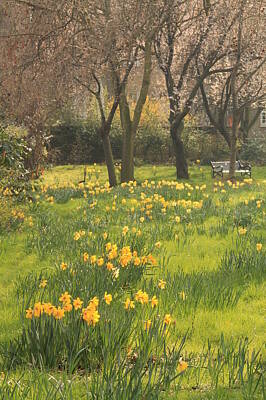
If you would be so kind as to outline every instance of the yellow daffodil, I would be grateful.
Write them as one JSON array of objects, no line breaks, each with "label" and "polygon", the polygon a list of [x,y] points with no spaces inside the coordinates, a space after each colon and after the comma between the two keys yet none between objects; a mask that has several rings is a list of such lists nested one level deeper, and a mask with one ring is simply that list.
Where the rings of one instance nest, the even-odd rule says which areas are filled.
[{"label": "yellow daffodil", "polygon": [[184,372],[188,367],[188,363],[182,360],[180,360],[178,366],[178,371],[180,372]]},{"label": "yellow daffodil", "polygon": [[30,308],[26,310],[26,318],[28,319],[32,319],[33,315],[33,310]]},{"label": "yellow daffodil", "polygon": [[158,304],[158,300],[156,296],[153,296],[151,300],[151,304],[152,308],[156,307]]},{"label": "yellow daffodil", "polygon": [[101,256],[97,261],[97,265],[100,267],[103,266],[104,262],[104,260]]},{"label": "yellow daffodil", "polygon": [[97,259],[96,255],[92,255],[90,258],[90,262],[91,264],[95,264],[97,260]]},{"label": "yellow daffodil", "polygon": [[172,318],[170,314],[166,314],[164,318],[164,324],[166,325],[170,325],[172,321]]},{"label": "yellow daffodil", "polygon": [[257,243],[256,246],[257,251],[260,252],[262,248],[262,243]]},{"label": "yellow daffodil", "polygon": [[107,292],[105,292],[104,297],[104,299],[107,305],[111,305],[110,304],[112,300],[112,295],[111,294],[107,294]]},{"label": "yellow daffodil", "polygon": [[135,307],[134,301],[133,301],[129,298],[128,297],[124,303],[124,308],[127,310],[136,308]]},{"label": "yellow daffodil", "polygon": [[44,279],[40,282],[39,287],[41,288],[45,288],[47,285],[47,281],[48,280]]},{"label": "yellow daffodil", "polygon": [[78,297],[74,300],[73,301],[73,305],[75,310],[77,310],[81,308],[83,303],[83,301]]},{"label": "yellow daffodil", "polygon": [[159,288],[161,289],[165,289],[166,283],[164,280],[160,279],[158,285]]},{"label": "yellow daffodil", "polygon": [[62,262],[60,266],[61,270],[63,270],[63,271],[67,269],[67,264],[63,262]]},{"label": "yellow daffodil", "polygon": [[56,308],[54,308],[53,313],[54,318],[58,320],[62,319],[64,316],[65,310],[60,307]]},{"label": "yellow daffodil", "polygon": [[87,252],[86,251],[83,255],[83,258],[84,262],[87,262],[89,258],[89,256]]}]

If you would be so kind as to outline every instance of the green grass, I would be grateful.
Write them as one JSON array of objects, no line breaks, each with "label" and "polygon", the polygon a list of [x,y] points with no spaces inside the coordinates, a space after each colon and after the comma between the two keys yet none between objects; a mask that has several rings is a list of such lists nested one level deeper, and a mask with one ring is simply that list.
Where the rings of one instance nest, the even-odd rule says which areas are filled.
[{"label": "green grass", "polygon": [[[0,237],[0,343],[5,343],[11,338],[18,337],[21,331],[21,324],[18,312],[15,283],[18,279],[22,284],[25,277],[36,272],[45,271],[47,278],[54,267],[54,263],[76,251],[69,244],[75,230],[80,229],[88,223],[100,236],[105,231],[110,232],[111,237],[117,239],[123,226],[138,226],[138,221],[131,218],[129,210],[120,206],[116,218],[105,211],[106,206],[111,207],[115,192],[117,193],[119,205],[123,196],[128,199],[135,196],[139,200],[140,192],[147,189],[139,189],[137,196],[116,189],[113,193],[97,196],[98,203],[92,212],[88,205],[94,196],[90,194],[86,200],[80,195],[70,195],[56,187],[78,183],[83,177],[83,166],[63,166],[53,168],[45,173],[42,184],[51,187],[49,194],[55,196],[55,204],[50,204],[42,194],[39,206],[24,205],[26,215],[32,215],[34,220],[33,237],[27,224],[21,228]],[[201,212],[195,211],[195,221],[192,217],[192,226],[200,230],[191,232],[188,218],[185,213],[179,226],[169,217],[164,217],[158,209],[155,213],[159,217],[142,225],[145,246],[160,240],[162,245],[158,252],[159,268],[155,269],[153,277],[154,282],[161,278],[167,278],[167,284],[171,285],[177,278],[181,283],[183,274],[193,282],[200,274],[204,274],[204,279],[227,279],[225,275],[218,274],[222,259],[230,249],[237,253],[244,250],[247,244],[254,248],[257,242],[261,242],[265,250],[265,228],[263,212],[263,202],[260,211],[256,207],[255,200],[265,199],[265,167],[253,168],[254,182],[251,189],[248,185],[238,189],[226,189],[226,193],[213,192],[213,185],[215,181],[210,178],[210,167],[191,167],[189,182],[192,186],[206,184],[206,192],[214,205],[206,211],[201,221],[196,219]],[[186,345],[186,352],[199,353],[209,340],[214,345],[218,345],[222,333],[228,341],[248,337],[251,342],[250,347],[261,351],[265,360],[265,280],[251,271],[246,274],[237,273],[228,279],[228,285],[241,292],[238,302],[231,307],[218,308],[204,305],[204,294],[198,307],[188,306],[187,312],[172,306],[174,299],[178,294],[173,287],[169,293],[162,294],[163,310],[171,309],[176,322],[177,333],[181,336],[190,331]],[[178,399],[244,399],[242,391],[220,388],[214,391],[210,389],[208,383],[199,390],[183,389],[178,395]],[[140,183],[146,179],[150,181],[175,180],[175,169],[171,167],[156,167],[144,166],[136,169],[136,180]],[[91,181],[106,182],[106,172],[103,166],[89,167]],[[247,223],[248,235],[240,244],[236,226]],[[162,394],[161,398],[176,399],[176,392],[173,387],[169,393]],[[45,232],[40,230],[41,217],[43,222],[47,222],[49,228]],[[164,189],[164,196],[173,196],[173,192]],[[98,227],[94,220],[99,217],[103,222]],[[244,200],[249,200],[249,205],[245,210]],[[87,213],[87,219],[82,215],[85,209]],[[38,236],[42,243],[36,246]],[[173,232],[178,235],[178,239],[174,238]],[[184,194],[188,200],[187,193],[188,189]],[[149,276],[146,282],[149,286]],[[39,221],[38,228],[35,221]],[[74,383],[75,389],[78,384]]]}]

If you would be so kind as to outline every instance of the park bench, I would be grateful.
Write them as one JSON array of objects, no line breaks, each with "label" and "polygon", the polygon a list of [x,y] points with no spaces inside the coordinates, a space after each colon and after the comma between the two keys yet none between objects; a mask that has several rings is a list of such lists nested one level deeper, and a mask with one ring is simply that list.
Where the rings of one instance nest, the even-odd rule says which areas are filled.
[{"label": "park bench", "polygon": [[[212,176],[213,178],[217,176],[223,177],[224,172],[225,173],[229,173],[229,171],[230,161],[226,161],[216,162],[211,161],[212,172]],[[251,166],[249,163],[238,160],[237,162],[236,160],[236,165],[235,172],[237,173],[241,173],[241,177],[246,175],[250,177],[251,179]]]}]

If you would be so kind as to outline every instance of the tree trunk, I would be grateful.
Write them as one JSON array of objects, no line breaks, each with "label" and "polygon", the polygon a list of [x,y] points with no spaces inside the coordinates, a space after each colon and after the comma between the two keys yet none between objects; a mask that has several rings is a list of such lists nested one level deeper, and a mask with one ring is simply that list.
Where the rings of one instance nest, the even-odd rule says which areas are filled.
[{"label": "tree trunk", "polygon": [[187,179],[189,178],[187,161],[186,160],[184,146],[181,138],[181,134],[183,130],[184,126],[184,123],[182,119],[182,121],[177,128],[173,122],[170,127],[170,133],[172,138],[176,161],[176,173],[177,179]]},{"label": "tree trunk", "polygon": [[230,158],[229,175],[229,179],[234,180],[235,178],[235,171],[236,159],[237,145],[237,141],[235,135],[231,140]]},{"label": "tree trunk", "polygon": [[106,165],[107,166],[109,182],[110,186],[112,187],[117,185],[117,181],[115,171],[115,169],[113,157],[111,145],[110,141],[109,132],[107,132],[102,128],[100,131],[101,137],[102,139],[104,152]]},{"label": "tree trunk", "polygon": [[123,139],[122,158],[121,178],[121,182],[126,182],[133,181],[134,179],[134,140],[135,136],[133,132],[132,134],[130,127],[129,129],[124,131]]},{"label": "tree trunk", "polygon": [[147,98],[152,68],[152,40],[147,40],[145,44],[145,53],[144,66],[141,89],[137,100],[132,120],[130,114],[130,109],[126,94],[126,90],[124,85],[121,93],[119,105],[120,109],[120,117],[123,130],[122,164],[121,173],[121,182],[126,182],[134,180],[134,145],[136,133],[140,122],[141,114]]},{"label": "tree trunk", "polygon": [[233,116],[232,132],[231,137],[230,159],[229,172],[229,179],[234,180],[235,178],[236,163],[237,151],[237,143],[239,128],[239,121],[240,123],[239,113],[236,111]]}]

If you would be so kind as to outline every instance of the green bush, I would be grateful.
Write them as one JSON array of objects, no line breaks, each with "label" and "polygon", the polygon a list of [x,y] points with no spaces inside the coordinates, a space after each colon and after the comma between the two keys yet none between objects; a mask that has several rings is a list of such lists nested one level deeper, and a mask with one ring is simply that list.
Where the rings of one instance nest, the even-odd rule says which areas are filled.
[{"label": "green bush", "polygon": [[265,137],[251,137],[253,138],[248,138],[246,142],[243,145],[240,154],[240,158],[244,160],[256,162],[256,163],[261,164],[265,163],[266,157],[266,142]]},{"label": "green bush", "polygon": [[5,189],[5,195],[14,194],[18,196],[22,194],[26,194],[31,188],[29,181],[30,173],[25,166],[26,157],[31,153],[31,149],[27,144],[25,137],[23,135],[24,131],[20,128],[13,126],[0,126],[0,186],[3,192]]}]

